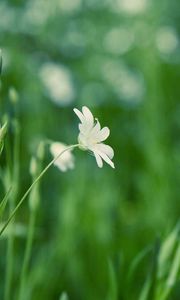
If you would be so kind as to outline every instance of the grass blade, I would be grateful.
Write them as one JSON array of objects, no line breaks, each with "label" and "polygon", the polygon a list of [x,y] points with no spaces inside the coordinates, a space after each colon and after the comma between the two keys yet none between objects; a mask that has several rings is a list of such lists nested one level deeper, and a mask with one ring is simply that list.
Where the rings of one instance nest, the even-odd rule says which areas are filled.
[{"label": "grass blade", "polygon": [[117,300],[118,296],[118,290],[116,276],[113,264],[111,260],[108,261],[109,273],[109,291],[108,295],[107,300]]},{"label": "grass blade", "polygon": [[8,190],[0,204],[0,218],[1,218],[7,204],[10,193],[12,189],[10,186],[9,190]]},{"label": "grass blade", "polygon": [[163,293],[160,299],[163,300],[164,300],[168,299],[169,295],[170,294],[172,289],[176,282],[178,273],[180,269],[180,241],[177,248],[177,249],[175,253],[174,257],[169,274],[168,278],[167,279],[166,285],[163,291]]},{"label": "grass blade", "polygon": [[155,299],[156,285],[157,277],[158,263],[158,259],[159,251],[160,247],[159,240],[157,240],[154,247],[154,251],[152,259],[152,267],[149,276],[148,276],[141,293],[139,299],[140,300],[150,300]]},{"label": "grass blade", "polygon": [[177,244],[179,232],[180,230],[180,224],[178,223],[174,230],[171,232],[163,243],[159,254],[158,265],[158,278],[162,278],[165,274],[167,270],[167,264],[168,260],[172,257],[173,252]]},{"label": "grass blade", "polygon": [[152,250],[152,246],[148,246],[139,253],[137,255],[133,260],[128,271],[128,273],[127,277],[129,285],[130,285],[132,280],[133,280],[133,276],[136,272],[141,263]]},{"label": "grass blade", "polygon": [[69,299],[67,293],[65,292],[63,292],[60,297],[59,300],[68,300]]},{"label": "grass blade", "polygon": [[2,50],[0,48],[0,77],[2,73]]}]

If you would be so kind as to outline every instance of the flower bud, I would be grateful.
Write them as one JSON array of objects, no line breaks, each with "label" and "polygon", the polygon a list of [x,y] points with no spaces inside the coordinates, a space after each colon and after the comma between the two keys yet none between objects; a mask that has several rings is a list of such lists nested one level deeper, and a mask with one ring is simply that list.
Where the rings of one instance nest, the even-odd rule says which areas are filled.
[{"label": "flower bud", "polygon": [[[39,205],[39,184],[37,183],[33,189],[31,191],[29,198],[29,207],[31,211],[33,211],[37,209]],[[29,170],[31,175],[33,179],[36,178],[38,170],[38,163],[37,158],[33,156],[31,159],[30,164]]]},{"label": "flower bud", "polygon": [[61,295],[59,300],[68,300],[68,296],[66,292],[63,292]]},{"label": "flower bud", "polygon": [[45,153],[44,143],[45,142],[41,141],[38,146],[37,151],[37,158],[42,161],[44,157]]},{"label": "flower bud", "polygon": [[18,102],[19,98],[19,96],[15,88],[13,87],[12,86],[9,90],[9,98],[12,103],[16,104]]},{"label": "flower bud", "polygon": [[2,73],[2,50],[0,48],[0,77]]},{"label": "flower bud", "polygon": [[30,165],[29,170],[32,177],[35,177],[36,176],[38,167],[37,166],[37,161],[35,157],[32,157],[30,163]]},{"label": "flower bud", "polygon": [[7,130],[8,123],[6,121],[5,123],[0,129],[0,155],[2,151],[4,146],[4,138],[6,134]]},{"label": "flower bud", "polygon": [[40,202],[39,191],[39,187],[37,184],[32,190],[29,197],[29,207],[31,211],[36,211],[38,207]]}]

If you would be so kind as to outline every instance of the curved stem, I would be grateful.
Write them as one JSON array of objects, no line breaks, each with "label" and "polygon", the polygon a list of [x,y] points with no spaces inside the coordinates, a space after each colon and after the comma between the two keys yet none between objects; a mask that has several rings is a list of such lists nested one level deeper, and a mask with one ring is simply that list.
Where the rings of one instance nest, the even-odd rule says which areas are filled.
[{"label": "curved stem", "polygon": [[0,235],[2,235],[2,234],[8,225],[15,215],[17,211],[24,201],[27,196],[28,196],[30,192],[36,184],[48,170],[54,163],[59,157],[67,151],[79,146],[79,144],[74,145],[70,146],[63,151],[48,164],[39,175],[33,182],[23,196],[20,200],[10,216],[9,217],[0,231]]}]

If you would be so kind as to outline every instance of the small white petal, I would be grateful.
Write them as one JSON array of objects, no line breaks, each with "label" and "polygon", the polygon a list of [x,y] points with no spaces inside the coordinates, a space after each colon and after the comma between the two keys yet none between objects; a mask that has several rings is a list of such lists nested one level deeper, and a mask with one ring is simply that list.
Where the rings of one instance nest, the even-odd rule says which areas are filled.
[{"label": "small white petal", "polygon": [[[59,157],[54,163],[55,167],[56,166],[63,172],[67,171],[68,169],[72,169],[74,165],[74,158],[72,152],[71,154],[71,150],[67,150],[66,152],[62,153]],[[53,157],[55,158],[62,152],[66,150],[68,146],[62,143],[57,142],[53,142],[50,146],[50,151]]]},{"label": "small white petal", "polygon": [[110,134],[110,131],[108,127],[105,127],[101,129],[97,136],[98,142],[101,142],[107,139]]},{"label": "small white petal", "polygon": [[108,145],[101,143],[96,145],[96,149],[104,153],[111,159],[114,157],[114,150]]},{"label": "small white petal", "polygon": [[80,123],[78,127],[79,127],[79,131],[83,133],[84,126]]},{"label": "small white petal", "polygon": [[99,131],[100,133],[101,127],[99,121],[97,121],[97,122],[93,128],[92,128],[91,132],[91,136],[95,136],[98,135]]},{"label": "small white petal", "polygon": [[115,168],[114,164],[106,154],[102,152],[98,152],[98,153],[104,161],[108,164],[113,168]]},{"label": "small white petal", "polygon": [[67,167],[63,164],[58,162],[55,162],[54,165],[59,168],[62,172],[66,172],[67,171]]},{"label": "small white petal", "polygon": [[83,114],[85,118],[86,122],[92,126],[94,125],[94,118],[90,110],[85,106],[83,106],[82,109]]},{"label": "small white petal", "polygon": [[82,124],[85,120],[84,115],[83,116],[82,112],[75,108],[73,110],[80,120]]},{"label": "small white petal", "polygon": [[99,154],[95,151],[93,152],[96,159],[97,164],[99,168],[102,168],[103,166],[103,162]]},{"label": "small white petal", "polygon": [[80,133],[81,133],[86,136],[89,136],[93,127],[93,125],[91,125],[91,124],[84,121],[83,123],[79,124],[79,129]]}]

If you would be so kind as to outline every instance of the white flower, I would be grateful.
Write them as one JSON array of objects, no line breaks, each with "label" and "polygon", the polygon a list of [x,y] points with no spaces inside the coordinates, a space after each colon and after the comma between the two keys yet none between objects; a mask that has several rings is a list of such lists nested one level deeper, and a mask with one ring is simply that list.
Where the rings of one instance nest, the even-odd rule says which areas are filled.
[{"label": "white flower", "polygon": [[158,31],[156,35],[156,42],[158,50],[163,54],[167,55],[170,54],[174,53],[177,50],[179,43],[178,35],[177,34],[173,27],[167,26],[162,26]]},{"label": "white flower", "polygon": [[113,168],[114,168],[114,164],[112,161],[113,155],[114,157],[114,152],[112,148],[108,145],[101,143],[104,141],[109,137],[110,131],[108,127],[101,128],[100,124],[98,120],[94,118],[90,110],[85,106],[83,107],[82,108],[82,112],[75,108],[74,111],[76,115],[77,115],[81,122],[81,124],[79,124],[79,128],[80,132],[78,138],[79,143],[80,147],[84,150],[88,150],[92,151],[96,159],[97,163],[100,168],[102,168],[103,164],[103,160],[107,163]]},{"label": "white flower", "polygon": [[[68,150],[62,154],[54,163],[55,167],[56,166],[63,172],[67,171],[69,169],[73,169],[74,167],[74,157],[71,152],[73,150]],[[52,155],[54,158],[56,157],[68,147],[68,146],[62,143],[58,142],[53,142],[50,146],[50,151]]]},{"label": "white flower", "polygon": [[116,0],[115,3],[113,1],[113,5],[116,9],[117,11],[118,7],[121,11],[131,14],[137,14],[142,13],[146,10],[148,5],[148,1],[146,0]]},{"label": "white flower", "polygon": [[75,92],[73,84],[72,76],[69,70],[64,66],[53,63],[46,63],[41,67],[40,72],[40,77],[45,87],[53,102],[60,106],[67,106],[74,100],[75,96]]}]

